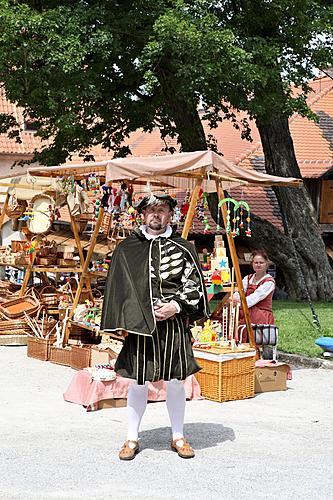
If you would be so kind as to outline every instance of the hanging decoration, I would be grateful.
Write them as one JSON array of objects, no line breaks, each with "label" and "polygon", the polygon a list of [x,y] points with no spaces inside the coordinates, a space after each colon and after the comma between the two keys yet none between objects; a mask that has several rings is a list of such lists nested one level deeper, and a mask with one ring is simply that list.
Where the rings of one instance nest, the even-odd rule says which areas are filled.
[{"label": "hanging decoration", "polygon": [[26,252],[29,256],[30,263],[34,262],[33,261],[33,256],[34,254],[37,250],[39,246],[39,241],[36,239],[32,239],[34,240],[27,241],[25,244],[25,250]]},{"label": "hanging decoration", "polygon": [[[250,214],[250,209],[249,205],[246,201],[242,200],[238,201],[232,198],[225,198],[220,200],[218,204],[218,210],[225,202],[227,206],[226,229],[226,233],[232,235],[233,238],[240,234],[240,229],[245,229],[245,234],[247,237],[251,237],[251,230],[250,225],[251,221]],[[247,214],[244,220],[244,209]]]},{"label": "hanging decoration", "polygon": [[132,206],[133,202],[133,185],[124,181],[120,183],[119,188],[112,186],[103,186],[103,199],[102,203],[105,203],[106,198],[107,200],[106,204],[108,212],[114,214],[121,213],[127,210]]},{"label": "hanging decoration", "polygon": [[191,195],[189,190],[187,190],[185,196],[184,200],[180,208],[181,217],[181,221],[184,220],[188,212],[190,204],[190,199]]},{"label": "hanging decoration", "polygon": [[95,173],[93,173],[88,176],[87,181],[88,190],[91,191],[96,192],[100,190],[100,180],[99,176]]},{"label": "hanging decoration", "polygon": [[60,178],[60,181],[63,193],[66,195],[71,194],[69,193],[74,193],[75,185],[75,183],[74,176],[68,176],[70,177],[64,176]]},{"label": "hanging decoration", "polygon": [[17,220],[21,221],[25,221],[32,220],[34,217],[35,212],[31,210],[28,210],[23,213],[23,215]]},{"label": "hanging decoration", "polygon": [[209,223],[208,216],[206,215],[209,208],[207,198],[207,194],[205,191],[204,193],[202,189],[199,192],[198,199],[195,211],[197,219],[203,224],[204,228],[204,233],[206,234],[211,228],[210,224]]}]

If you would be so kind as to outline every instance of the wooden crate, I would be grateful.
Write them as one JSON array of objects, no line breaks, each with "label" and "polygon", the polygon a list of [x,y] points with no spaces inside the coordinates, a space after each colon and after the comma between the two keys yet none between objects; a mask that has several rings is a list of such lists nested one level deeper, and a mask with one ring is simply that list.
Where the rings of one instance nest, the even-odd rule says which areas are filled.
[{"label": "wooden crate", "polygon": [[196,360],[203,370],[195,374],[201,388],[202,395],[207,399],[219,402],[246,399],[254,396],[255,360],[255,354],[254,356],[231,359],[228,361],[215,361],[208,359],[197,358]]}]

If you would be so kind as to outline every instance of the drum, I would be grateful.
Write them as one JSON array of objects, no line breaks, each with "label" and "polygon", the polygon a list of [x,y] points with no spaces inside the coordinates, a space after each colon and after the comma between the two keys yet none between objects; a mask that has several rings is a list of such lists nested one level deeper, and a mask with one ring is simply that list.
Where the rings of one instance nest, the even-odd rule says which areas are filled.
[{"label": "drum", "polygon": [[46,194],[38,194],[32,198],[28,210],[30,218],[27,222],[27,226],[30,232],[36,234],[42,234],[47,233],[50,229],[52,225],[54,217],[55,204],[55,200],[50,196]]}]

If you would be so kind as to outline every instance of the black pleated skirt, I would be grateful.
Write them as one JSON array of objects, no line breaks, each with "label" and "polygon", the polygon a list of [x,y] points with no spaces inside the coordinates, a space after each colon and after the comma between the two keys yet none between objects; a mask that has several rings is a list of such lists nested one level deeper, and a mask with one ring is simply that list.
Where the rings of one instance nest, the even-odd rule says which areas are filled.
[{"label": "black pleated skirt", "polygon": [[174,379],[184,380],[184,379],[200,370],[200,366],[196,362],[194,358],[190,338],[190,333],[185,324],[187,320],[177,316],[176,319],[168,320],[156,323],[156,328],[151,337],[133,334],[129,334],[125,339],[124,345],[117,359],[115,369],[120,376],[137,380],[138,384],[142,385],[147,381],[156,381],[163,380],[168,381]]}]

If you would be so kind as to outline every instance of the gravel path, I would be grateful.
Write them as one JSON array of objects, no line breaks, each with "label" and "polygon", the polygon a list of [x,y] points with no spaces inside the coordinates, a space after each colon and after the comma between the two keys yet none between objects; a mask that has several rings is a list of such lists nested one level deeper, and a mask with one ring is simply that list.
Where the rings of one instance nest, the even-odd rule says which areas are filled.
[{"label": "gravel path", "polygon": [[221,404],[205,401],[194,401],[187,404],[185,431],[187,436],[197,451],[195,460],[182,460],[169,449],[170,437],[169,423],[164,402],[149,404],[142,423],[141,451],[133,462],[120,462],[117,455],[126,434],[126,408],[110,409],[88,413],[80,406],[64,402],[62,396],[74,373],[70,368],[26,358],[26,347],[2,346],[0,350],[2,377],[0,388],[1,400],[0,499],[185,499],[294,499],[333,499],[333,493],[333,370],[313,369],[298,369],[293,372],[293,380],[288,383],[289,391],[261,394],[252,399]]}]

